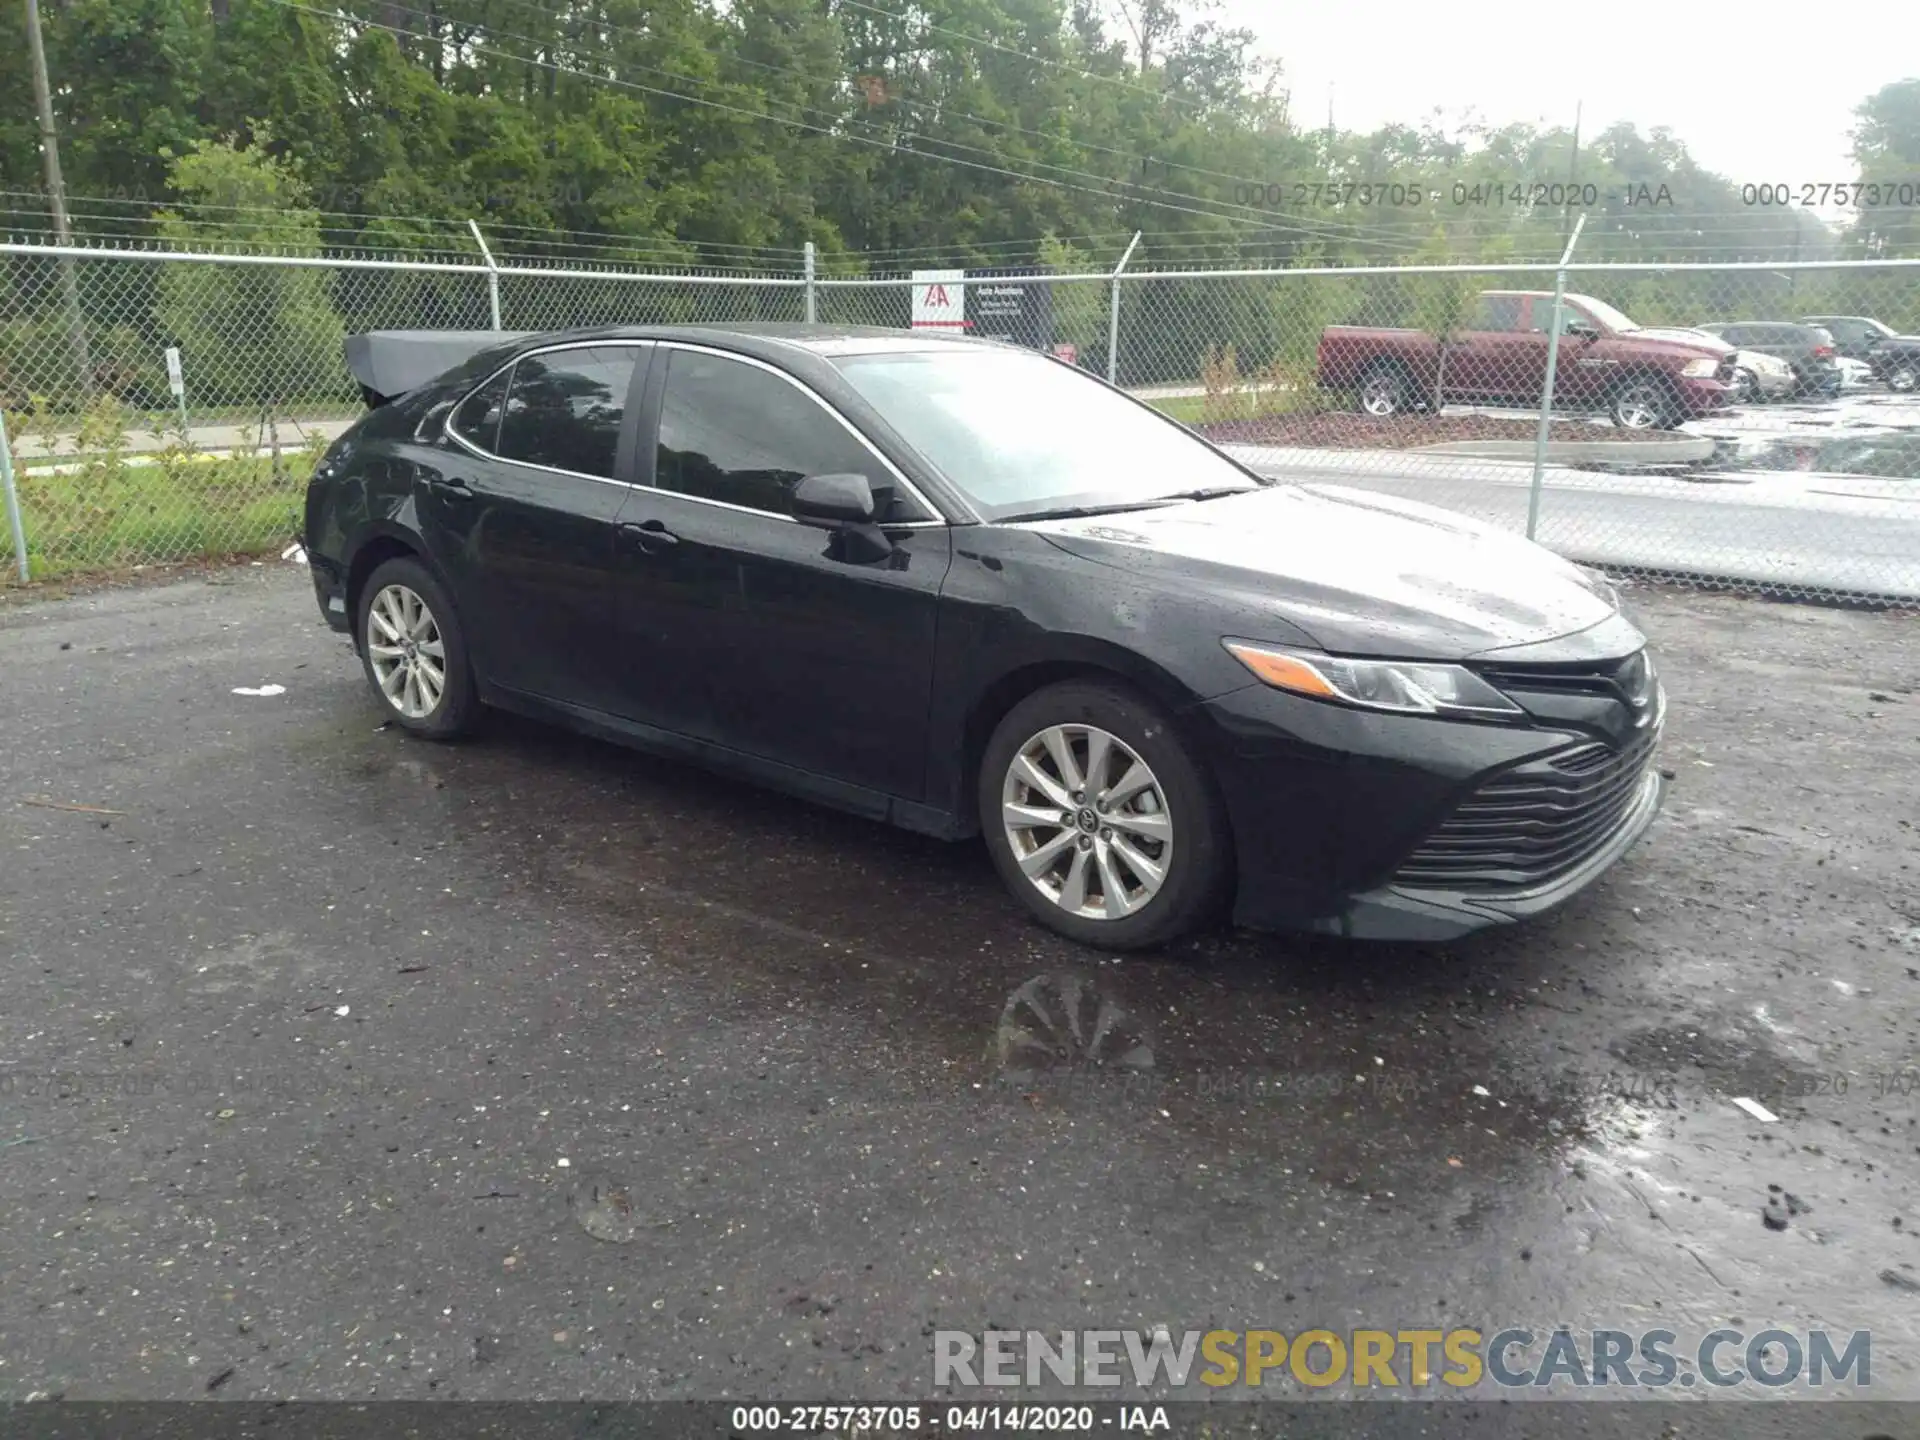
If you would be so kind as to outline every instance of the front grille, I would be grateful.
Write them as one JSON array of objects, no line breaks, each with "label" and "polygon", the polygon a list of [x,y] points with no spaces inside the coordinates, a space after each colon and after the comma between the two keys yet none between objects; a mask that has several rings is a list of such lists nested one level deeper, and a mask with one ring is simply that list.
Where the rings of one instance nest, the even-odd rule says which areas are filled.
[{"label": "front grille", "polygon": [[1613,698],[1626,702],[1637,714],[1649,711],[1654,699],[1654,671],[1644,649],[1623,659],[1554,666],[1479,666],[1480,674],[1524,704],[1529,693],[1588,695]]},{"label": "front grille", "polygon": [[1637,731],[1624,749],[1592,741],[1495,774],[1464,799],[1399,868],[1395,884],[1468,891],[1523,891],[1545,884],[1577,867],[1613,837],[1635,801],[1657,745],[1657,725]]}]

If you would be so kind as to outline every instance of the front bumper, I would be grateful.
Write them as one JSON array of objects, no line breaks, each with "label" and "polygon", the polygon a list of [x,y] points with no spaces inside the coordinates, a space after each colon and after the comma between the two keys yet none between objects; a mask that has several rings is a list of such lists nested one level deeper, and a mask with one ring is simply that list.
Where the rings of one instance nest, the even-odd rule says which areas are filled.
[{"label": "front bumper", "polygon": [[1442,942],[1489,927],[1526,920],[1563,904],[1598,879],[1640,839],[1657,815],[1667,784],[1658,768],[1649,768],[1640,780],[1638,791],[1625,819],[1587,859],[1547,883],[1529,889],[1490,893],[1439,889],[1391,884],[1349,898],[1339,914],[1317,918],[1307,928],[1354,939]]},{"label": "front bumper", "polygon": [[1675,380],[1675,388],[1682,407],[1691,417],[1726,408],[1734,399],[1735,389],[1730,383],[1714,378],[1682,378]]},{"label": "front bumper", "polygon": [[[1323,704],[1256,684],[1197,707],[1198,728],[1231,822],[1237,860],[1236,923],[1259,930],[1305,930],[1361,938],[1435,942],[1537,915],[1570,899],[1613,865],[1649,827],[1665,793],[1655,755],[1665,712],[1662,698],[1639,729],[1624,706],[1570,701],[1561,719],[1511,725],[1391,715]],[[1624,751],[1609,807],[1546,874],[1455,878],[1452,871],[1416,865],[1464,804],[1484,795],[1487,784],[1527,775],[1572,753],[1596,752],[1600,743]]]},{"label": "front bumper", "polygon": [[345,576],[335,562],[317,554],[308,546],[309,568],[318,604],[324,620],[336,631],[345,632],[349,630],[351,621],[347,610],[345,595]]}]

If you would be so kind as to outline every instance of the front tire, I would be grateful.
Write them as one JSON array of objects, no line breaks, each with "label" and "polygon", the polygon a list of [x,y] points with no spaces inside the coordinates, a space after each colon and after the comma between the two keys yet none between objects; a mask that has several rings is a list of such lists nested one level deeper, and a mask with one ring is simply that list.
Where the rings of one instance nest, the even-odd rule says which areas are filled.
[{"label": "front tire", "polygon": [[1737,403],[1748,404],[1756,403],[1761,397],[1758,378],[1752,370],[1742,367],[1737,369],[1734,374],[1734,397]]},{"label": "front tire", "polygon": [[1075,941],[1109,950],[1132,950],[1166,943],[1198,928],[1221,899],[1231,850],[1221,804],[1186,744],[1159,708],[1119,684],[1072,680],[1045,688],[1015,705],[998,725],[983,755],[978,792],[980,820],[993,860],[1008,888],[1042,924]]},{"label": "front tire", "polygon": [[1628,377],[1614,392],[1610,405],[1611,417],[1618,428],[1639,431],[1670,428],[1677,413],[1672,394],[1661,381],[1648,377]]},{"label": "front tire", "polygon": [[1902,393],[1910,393],[1920,388],[1920,361],[1904,360],[1895,363],[1888,368],[1886,382],[1890,390]]},{"label": "front tire", "polygon": [[479,708],[464,636],[454,604],[434,576],[417,559],[398,557],[380,564],[362,586],[357,620],[363,666],[369,682],[391,721],[414,734],[437,740],[451,740],[471,731]]}]

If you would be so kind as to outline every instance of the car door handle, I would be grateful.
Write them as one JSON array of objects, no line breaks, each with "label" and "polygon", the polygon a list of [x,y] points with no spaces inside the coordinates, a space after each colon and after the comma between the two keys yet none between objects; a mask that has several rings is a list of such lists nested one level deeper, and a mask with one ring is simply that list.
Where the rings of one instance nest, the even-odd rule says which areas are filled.
[{"label": "car door handle", "polygon": [[679,544],[679,538],[668,530],[663,522],[656,519],[640,522],[627,522],[620,524],[618,528],[622,535],[630,539],[644,553],[658,553]]},{"label": "car door handle", "polygon": [[457,500],[466,500],[474,498],[474,492],[465,481],[457,478],[433,477],[428,482],[429,488],[436,494],[448,499]]}]

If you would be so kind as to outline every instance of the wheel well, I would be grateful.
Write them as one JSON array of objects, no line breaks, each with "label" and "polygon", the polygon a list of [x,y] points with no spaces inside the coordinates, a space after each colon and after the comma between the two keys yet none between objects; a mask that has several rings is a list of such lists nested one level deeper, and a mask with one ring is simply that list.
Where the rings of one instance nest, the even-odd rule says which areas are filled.
[{"label": "wheel well", "polygon": [[1666,372],[1658,369],[1642,366],[1629,369],[1618,377],[1609,391],[1609,396],[1616,396],[1629,385],[1644,381],[1654,383],[1671,396],[1678,393],[1674,378]]},{"label": "wheel well", "polygon": [[1389,373],[1396,375],[1410,385],[1414,382],[1411,368],[1405,360],[1395,356],[1380,356],[1366,363],[1358,373],[1358,380],[1362,382],[1376,375]]},{"label": "wheel well", "polygon": [[358,632],[361,592],[368,578],[378,566],[391,559],[403,557],[419,558],[419,552],[404,541],[392,536],[381,535],[368,540],[355,554],[348,572],[345,595],[350,631],[358,644],[360,638]]},{"label": "wheel well", "polygon": [[986,747],[1001,720],[1022,700],[1042,689],[1068,680],[1083,680],[1116,684],[1141,693],[1163,707],[1179,725],[1179,710],[1185,702],[1171,680],[1158,676],[1144,676],[1084,659],[1037,662],[1009,672],[990,685],[979,698],[968,716],[963,737],[964,770],[960,798],[964,815],[970,823],[974,818],[974,798]]}]

